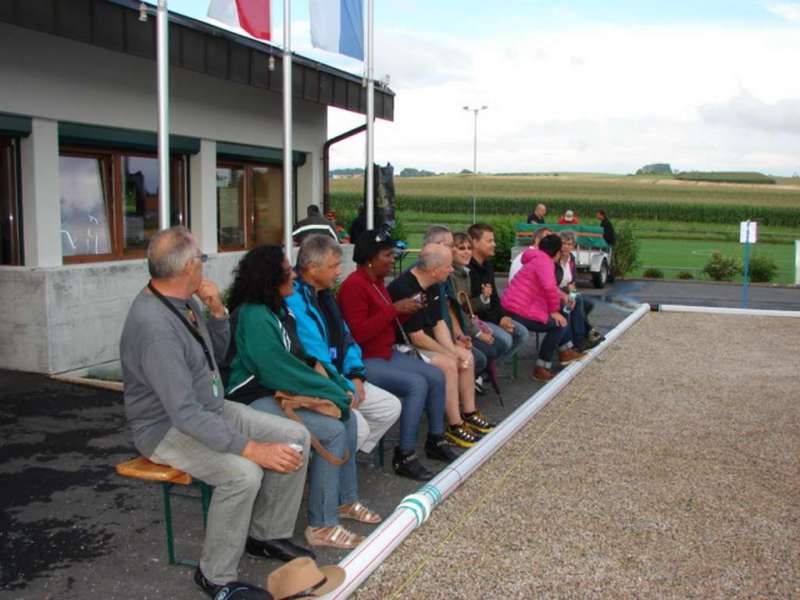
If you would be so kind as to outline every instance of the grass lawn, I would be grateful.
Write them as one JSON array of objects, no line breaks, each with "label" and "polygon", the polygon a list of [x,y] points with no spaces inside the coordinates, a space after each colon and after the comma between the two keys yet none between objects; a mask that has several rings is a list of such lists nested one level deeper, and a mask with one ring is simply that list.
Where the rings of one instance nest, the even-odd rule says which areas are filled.
[{"label": "grass lawn", "polygon": [[[691,271],[696,278],[709,279],[706,275],[699,274],[714,250],[726,256],[743,258],[744,245],[733,242],[725,242],[693,240],[641,239],[639,260],[643,267],[631,274],[635,277],[641,275],[644,268],[655,267],[662,270],[666,278],[675,278],[680,271]],[[769,256],[776,262],[779,271],[773,283],[794,283],[794,246],[786,244],[756,244],[751,247],[751,252]]]}]

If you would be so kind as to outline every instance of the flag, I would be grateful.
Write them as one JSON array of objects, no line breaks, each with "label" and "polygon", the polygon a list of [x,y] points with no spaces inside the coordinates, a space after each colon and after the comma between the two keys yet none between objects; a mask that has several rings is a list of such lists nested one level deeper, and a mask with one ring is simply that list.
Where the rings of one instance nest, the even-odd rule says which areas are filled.
[{"label": "flag", "polygon": [[312,45],[317,48],[350,56],[359,60],[364,60],[364,37],[363,0],[310,0],[309,8],[310,12],[311,34]]},{"label": "flag", "polygon": [[210,0],[207,16],[235,28],[242,29],[254,37],[264,40],[271,40],[270,15],[270,0]]}]

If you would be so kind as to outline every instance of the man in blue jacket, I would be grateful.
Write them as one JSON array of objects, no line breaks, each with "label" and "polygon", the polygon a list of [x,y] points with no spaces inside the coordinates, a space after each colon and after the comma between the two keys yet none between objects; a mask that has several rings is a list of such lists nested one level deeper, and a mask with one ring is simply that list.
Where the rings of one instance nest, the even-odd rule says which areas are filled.
[{"label": "man in blue jacket", "polygon": [[331,289],[341,273],[342,251],[337,241],[325,235],[311,235],[304,240],[298,253],[297,266],[298,277],[295,282],[295,293],[286,298],[288,308],[295,315],[298,336],[308,354],[335,369],[349,381],[354,395],[353,409],[358,423],[358,448],[365,452],[371,452],[388,429],[399,417],[401,409],[400,401],[396,396],[366,381],[366,372],[362,359],[361,352],[341,314]]}]

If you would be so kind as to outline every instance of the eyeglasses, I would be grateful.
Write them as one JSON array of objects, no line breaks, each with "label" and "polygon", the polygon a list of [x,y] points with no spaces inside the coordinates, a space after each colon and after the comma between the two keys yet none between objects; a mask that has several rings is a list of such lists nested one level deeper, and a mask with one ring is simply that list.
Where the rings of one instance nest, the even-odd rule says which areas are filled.
[{"label": "eyeglasses", "polygon": [[207,259],[209,258],[207,254],[200,254],[191,257],[192,259],[196,259],[200,261],[201,263],[205,263],[209,260]]}]

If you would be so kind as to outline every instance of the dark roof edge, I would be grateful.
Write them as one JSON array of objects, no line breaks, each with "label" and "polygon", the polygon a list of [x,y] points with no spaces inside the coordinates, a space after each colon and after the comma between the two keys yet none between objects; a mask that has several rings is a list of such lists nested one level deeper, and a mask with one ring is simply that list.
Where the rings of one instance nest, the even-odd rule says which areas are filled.
[{"label": "dark roof edge", "polygon": [[[276,60],[283,57],[283,49],[279,46],[267,41],[258,41],[212,24],[186,15],[169,11],[169,21],[212,36],[223,38],[254,50],[275,56]],[[292,51],[293,62],[305,65],[357,83],[362,83],[363,77],[307,57]],[[138,11],[141,0],[107,0],[105,1]],[[376,92],[395,96],[394,92],[380,81],[376,80],[375,85]],[[152,19],[156,7],[147,3],[150,10],[149,15]]]}]

